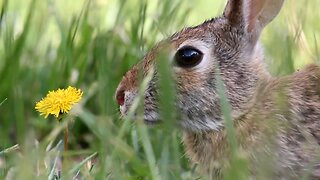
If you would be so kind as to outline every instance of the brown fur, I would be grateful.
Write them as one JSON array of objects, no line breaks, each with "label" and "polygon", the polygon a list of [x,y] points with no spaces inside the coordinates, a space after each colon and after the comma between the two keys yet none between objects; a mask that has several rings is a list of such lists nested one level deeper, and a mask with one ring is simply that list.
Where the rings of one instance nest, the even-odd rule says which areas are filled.
[{"label": "brown fur", "polygon": [[[263,52],[257,40],[263,27],[267,25],[276,15],[280,9],[283,0],[230,0],[224,12],[224,16],[207,21],[198,26],[184,29],[159,44],[146,54],[142,61],[126,73],[117,90],[117,94],[124,93],[126,102],[120,107],[122,115],[126,115],[138,91],[138,71],[143,76],[147,75],[152,67],[156,70],[145,92],[144,117],[145,122],[155,122],[159,120],[158,114],[158,76],[155,64],[155,60],[159,54],[168,51],[175,52],[182,46],[188,45],[197,48],[204,54],[201,64],[193,68],[174,67],[177,97],[176,105],[181,117],[178,121],[185,133],[183,141],[186,147],[186,153],[194,163],[198,163],[203,171],[212,174],[218,180],[229,165],[230,149],[228,143],[224,126],[224,120],[220,108],[220,102],[216,87],[216,69],[218,65],[231,109],[231,113],[234,123],[236,135],[240,151],[249,161],[249,167],[252,177],[258,177],[259,171],[264,168],[264,164],[271,163],[270,179],[299,179],[313,162],[311,174],[314,179],[320,178],[320,150],[320,68],[316,65],[310,65],[304,69],[289,76],[277,78],[271,77],[265,68]],[[245,3],[251,4],[245,7]]]},{"label": "brown fur", "polygon": [[[310,65],[305,69],[291,76],[271,79],[261,86],[263,90],[255,97],[254,102],[247,112],[235,120],[235,124],[236,136],[239,142],[239,146],[243,152],[249,153],[248,156],[255,156],[252,154],[254,148],[262,147],[261,151],[265,151],[266,156],[271,156],[273,152],[267,152],[269,149],[263,149],[263,145],[267,139],[280,145],[280,152],[277,156],[278,160],[282,161],[281,167],[278,167],[276,175],[292,179],[298,179],[302,174],[302,170],[311,162],[315,159],[315,163],[319,162],[319,157],[320,153],[319,149],[320,141],[320,121],[320,67],[315,65]],[[185,133],[184,142],[186,149],[186,153],[191,157],[192,161],[202,165],[205,171],[210,171],[215,170],[220,173],[220,168],[226,167],[224,163],[230,154],[225,129],[217,132],[195,133],[189,132]],[[320,178],[320,171],[319,166],[314,166],[313,178]],[[251,164],[252,171],[257,164]],[[286,156],[280,156],[283,152]],[[308,150],[306,146],[310,146]],[[292,153],[285,153],[289,151]],[[298,161],[299,163],[293,162]]]}]

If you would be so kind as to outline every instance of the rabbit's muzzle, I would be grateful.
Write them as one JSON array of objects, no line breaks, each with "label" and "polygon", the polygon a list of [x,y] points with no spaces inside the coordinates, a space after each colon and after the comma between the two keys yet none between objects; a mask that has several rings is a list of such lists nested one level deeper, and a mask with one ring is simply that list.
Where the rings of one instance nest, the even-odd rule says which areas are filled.
[{"label": "rabbit's muzzle", "polygon": [[[136,98],[137,100],[139,96],[139,91],[136,84],[135,79],[131,78],[133,73],[135,73],[129,71],[124,77],[120,83],[116,91],[115,96],[116,99],[120,107],[120,111],[122,116],[128,116],[130,111],[130,110],[135,102]],[[150,124],[154,124],[158,122],[160,122],[159,117],[159,115],[157,105],[157,92],[154,85],[155,85],[154,78],[149,84],[147,88],[141,98],[143,98],[143,101],[140,98],[140,104],[142,101],[144,104],[144,112],[139,114],[137,110],[131,115],[130,119],[136,119],[143,118],[144,122],[149,125]],[[142,113],[143,117],[141,115]]]}]

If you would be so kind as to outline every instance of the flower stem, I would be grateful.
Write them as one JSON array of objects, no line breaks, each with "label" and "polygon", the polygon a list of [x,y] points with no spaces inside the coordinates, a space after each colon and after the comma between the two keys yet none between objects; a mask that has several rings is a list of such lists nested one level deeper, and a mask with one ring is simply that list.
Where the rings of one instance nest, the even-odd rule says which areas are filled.
[{"label": "flower stem", "polygon": [[68,149],[68,133],[69,135],[68,128],[68,124],[66,124],[66,126],[64,130],[64,151],[65,153]]},{"label": "flower stem", "polygon": [[[64,145],[63,150],[62,165],[62,171],[65,176],[67,175],[67,173],[69,165],[67,154],[68,148],[68,137],[69,135],[68,122],[66,122],[66,125],[64,129]],[[67,179],[70,179],[66,177],[64,177]]]}]

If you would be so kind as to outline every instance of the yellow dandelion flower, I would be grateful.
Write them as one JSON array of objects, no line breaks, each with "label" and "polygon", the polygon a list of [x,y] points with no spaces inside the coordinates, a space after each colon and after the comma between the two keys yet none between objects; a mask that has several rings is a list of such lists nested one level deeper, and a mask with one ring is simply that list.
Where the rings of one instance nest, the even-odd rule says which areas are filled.
[{"label": "yellow dandelion flower", "polygon": [[35,108],[40,114],[45,116],[45,118],[47,118],[49,114],[53,115],[58,118],[60,114],[67,113],[71,110],[72,106],[76,103],[79,102],[82,96],[83,92],[79,89],[70,86],[66,89],[59,89],[55,91],[49,91],[45,98],[44,98],[40,101],[36,103],[36,107]]}]

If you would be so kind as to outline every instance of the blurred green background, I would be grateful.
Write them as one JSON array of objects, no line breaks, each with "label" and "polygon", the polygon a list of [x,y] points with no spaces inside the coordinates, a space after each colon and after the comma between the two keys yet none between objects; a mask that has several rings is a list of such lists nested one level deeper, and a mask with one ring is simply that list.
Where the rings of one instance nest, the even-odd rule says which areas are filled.
[{"label": "blurred green background", "polygon": [[[22,146],[21,155],[17,157],[15,153],[8,153],[1,158],[5,165],[0,166],[0,176],[5,177],[13,166],[24,170],[32,178],[35,174],[27,170],[34,161],[43,149],[32,151],[34,142],[46,144],[45,140],[51,132],[59,127],[53,118],[45,119],[34,110],[35,103],[45,96],[48,91],[72,85],[83,90],[84,94],[80,112],[71,128],[70,147],[75,154],[85,156],[93,152],[98,152],[100,165],[97,169],[94,177],[104,177],[111,173],[114,179],[156,178],[193,179],[198,177],[184,155],[181,139],[181,132],[177,129],[150,128],[129,122],[124,123],[119,117],[118,107],[114,99],[114,92],[124,73],[134,64],[140,60],[144,53],[157,42],[184,27],[195,25],[221,14],[225,4],[225,0],[201,0],[197,1],[187,0],[80,0],[1,0],[0,29],[0,151],[18,143]],[[264,31],[261,39],[265,49],[268,68],[273,75],[287,75],[309,63],[317,63],[320,58],[320,12],[318,8],[320,0],[287,0],[279,16]],[[40,171],[39,177],[45,177],[47,172]],[[31,150],[31,155],[23,156]],[[59,138],[48,139],[55,141]]]}]

